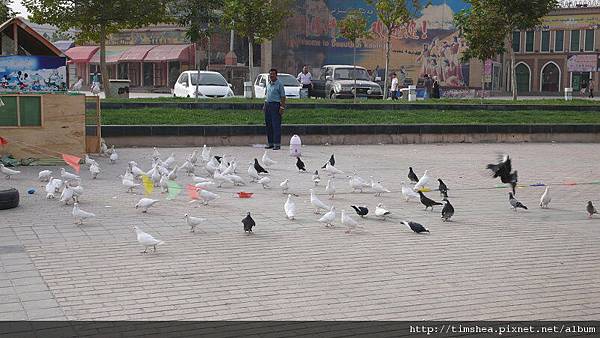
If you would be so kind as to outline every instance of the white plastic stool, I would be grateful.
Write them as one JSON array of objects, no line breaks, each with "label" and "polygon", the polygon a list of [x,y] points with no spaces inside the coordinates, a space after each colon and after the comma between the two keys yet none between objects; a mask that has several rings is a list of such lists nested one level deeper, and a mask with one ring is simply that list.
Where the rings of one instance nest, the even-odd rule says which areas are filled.
[{"label": "white plastic stool", "polygon": [[297,135],[293,135],[290,140],[290,156],[300,157],[301,155],[301,140],[299,136]]}]

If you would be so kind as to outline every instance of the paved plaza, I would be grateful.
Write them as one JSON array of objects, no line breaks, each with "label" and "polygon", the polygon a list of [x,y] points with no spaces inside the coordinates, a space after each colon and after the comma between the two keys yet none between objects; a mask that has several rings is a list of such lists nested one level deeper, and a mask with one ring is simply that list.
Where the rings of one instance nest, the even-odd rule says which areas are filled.
[{"label": "paved plaza", "polygon": [[[97,180],[90,179],[88,170],[82,166],[82,209],[98,215],[81,226],[74,225],[70,207],[55,200],[45,200],[44,185],[35,179],[41,167],[22,167],[22,175],[1,183],[19,188],[22,204],[16,209],[0,211],[0,320],[18,320],[341,320],[600,320],[600,216],[589,220],[584,208],[589,199],[600,207],[600,184],[582,184],[600,180],[600,152],[597,144],[552,144],[465,144],[337,146],[307,146],[302,148],[309,173],[299,174],[287,150],[269,153],[278,163],[272,168],[272,189],[264,189],[257,184],[213,189],[221,196],[207,207],[190,204],[185,190],[173,201],[155,190],[151,197],[161,201],[145,215],[133,207],[144,194],[141,188],[129,195],[117,175],[123,174],[129,160],[136,160],[145,171],[149,169],[152,149],[118,149],[120,160],[111,166],[106,158],[99,158],[102,171]],[[347,235],[337,216],[335,228],[329,229],[320,224],[309,203],[308,189],[313,185],[310,172],[324,164],[333,152],[337,159],[336,167],[348,173],[355,171],[365,179],[372,175],[393,192],[376,198],[372,192],[351,193],[346,176],[335,178],[338,193],[332,202],[323,192],[328,176],[321,171],[322,182],[316,189],[323,201],[334,204],[338,211],[350,209],[350,204],[367,204],[372,212],[379,201],[394,214],[392,220],[378,221],[371,214],[364,220],[352,215],[365,229]],[[439,206],[427,212],[419,202],[402,200],[399,183],[405,179],[410,165],[420,177],[426,168],[434,179],[442,177],[450,189],[449,198],[457,211],[451,222],[442,223]],[[523,186],[517,190],[517,198],[530,208],[515,213],[509,208],[507,188],[501,188],[483,169],[503,151],[510,154]],[[238,173],[247,180],[247,162],[262,155],[263,149],[248,147],[213,148],[213,154],[229,154],[239,159]],[[156,253],[143,254],[133,231],[135,225],[165,242]],[[285,200],[278,183],[288,177],[298,210],[296,220],[286,220],[283,208]],[[528,186],[537,183],[553,184],[550,208],[544,211],[537,206],[544,188]],[[415,234],[399,222],[412,219],[429,227],[431,234]],[[209,220],[192,234],[182,216],[186,213]],[[254,235],[245,235],[240,221],[250,210],[257,224]],[[192,149],[160,149],[163,160],[173,151],[179,164]],[[235,198],[235,191],[255,192],[252,199]],[[177,182],[184,186],[192,181],[181,172]],[[439,201],[439,194],[434,190],[427,195]],[[25,193],[31,186],[38,191],[33,195]],[[204,169],[197,169],[197,175],[206,176]]]}]

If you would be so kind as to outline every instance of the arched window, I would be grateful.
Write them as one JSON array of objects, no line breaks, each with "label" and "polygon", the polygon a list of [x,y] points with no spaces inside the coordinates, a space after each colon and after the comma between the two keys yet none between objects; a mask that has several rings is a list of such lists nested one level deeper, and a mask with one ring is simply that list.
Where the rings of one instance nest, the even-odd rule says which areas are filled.
[{"label": "arched window", "polygon": [[559,67],[554,62],[550,61],[543,66],[541,72],[541,91],[546,92],[560,92],[560,86],[561,72]]},{"label": "arched window", "polygon": [[522,62],[517,64],[515,70],[516,75],[517,91],[519,93],[525,93],[530,92],[531,73],[528,65]]}]

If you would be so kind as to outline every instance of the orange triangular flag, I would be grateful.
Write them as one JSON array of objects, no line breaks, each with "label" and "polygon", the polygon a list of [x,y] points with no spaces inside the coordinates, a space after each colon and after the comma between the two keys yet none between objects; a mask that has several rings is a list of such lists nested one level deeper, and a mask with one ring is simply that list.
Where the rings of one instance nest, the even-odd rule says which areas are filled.
[{"label": "orange triangular flag", "polygon": [[1,137],[0,138],[0,145],[4,145],[8,144],[8,142],[5,138]]},{"label": "orange triangular flag", "polygon": [[194,185],[188,184],[186,188],[188,195],[191,200],[198,200],[199,198],[198,192],[197,188]]},{"label": "orange triangular flag", "polygon": [[80,172],[80,166],[79,161],[80,163],[81,158],[71,155],[66,154],[62,154],[62,157],[65,162],[70,166],[78,173]]}]

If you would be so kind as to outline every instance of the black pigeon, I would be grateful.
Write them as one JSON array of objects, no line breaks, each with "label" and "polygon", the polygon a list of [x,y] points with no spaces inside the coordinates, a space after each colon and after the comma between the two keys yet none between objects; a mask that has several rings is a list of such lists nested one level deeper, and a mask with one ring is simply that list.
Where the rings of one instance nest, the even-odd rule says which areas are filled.
[{"label": "black pigeon", "polygon": [[415,233],[421,233],[425,232],[429,233],[429,230],[427,229],[422,225],[418,223],[410,221],[402,221],[403,224],[410,227]]},{"label": "black pigeon", "polygon": [[593,205],[591,201],[588,201],[586,211],[587,209],[588,214],[590,219],[594,214],[598,214],[598,212],[594,206]]},{"label": "black pigeon", "polygon": [[268,171],[263,168],[259,163],[257,158],[255,158],[254,161],[254,167],[258,173],[258,174],[263,173],[268,173]]},{"label": "black pigeon", "polygon": [[419,178],[417,176],[414,172],[411,166],[410,168],[409,166],[409,170],[408,177],[411,182],[417,183],[419,180]]},{"label": "black pigeon", "polygon": [[221,163],[222,157],[220,156],[214,156],[215,159],[220,163]]},{"label": "black pigeon", "polygon": [[422,191],[418,191],[420,198],[421,203],[426,206],[425,210],[427,210],[427,208],[431,207],[433,211],[433,206],[438,205],[442,205],[444,204],[435,201],[425,196]]},{"label": "black pigeon", "polygon": [[299,171],[306,171],[305,165],[303,161],[299,158],[301,157],[297,157],[297,160],[296,165]]},{"label": "black pigeon", "polygon": [[509,192],[509,202],[511,206],[514,210],[516,212],[518,208],[521,208],[527,210],[528,208],[520,202],[514,198],[514,197],[512,192]]},{"label": "black pigeon", "polygon": [[447,198],[448,197],[447,193],[448,189],[445,183],[440,179],[438,179],[439,184],[439,188],[438,189],[440,193],[440,194],[443,198]]},{"label": "black pigeon", "polygon": [[334,154],[332,154],[328,162],[327,162],[321,167],[322,169],[326,168],[327,163],[330,163],[331,166],[335,166],[335,159]]},{"label": "black pigeon", "polygon": [[255,225],[255,222],[251,216],[250,212],[248,212],[247,215],[242,221],[244,227],[244,231],[248,233],[248,234],[252,233],[252,229]]},{"label": "black pigeon", "polygon": [[356,212],[359,216],[364,218],[369,212],[368,208],[365,206],[359,206],[351,205],[351,206]]},{"label": "black pigeon", "polygon": [[512,170],[511,160],[508,155],[504,155],[501,161],[497,164],[489,164],[485,167],[493,172],[493,178],[500,177],[502,183],[506,183],[511,185],[512,190],[513,194],[516,194],[515,190],[518,180],[517,171],[511,172]]},{"label": "black pigeon", "polygon": [[441,218],[442,218],[444,222],[449,220],[454,214],[454,209],[452,205],[450,203],[447,198],[442,199],[445,203],[441,213]]}]

